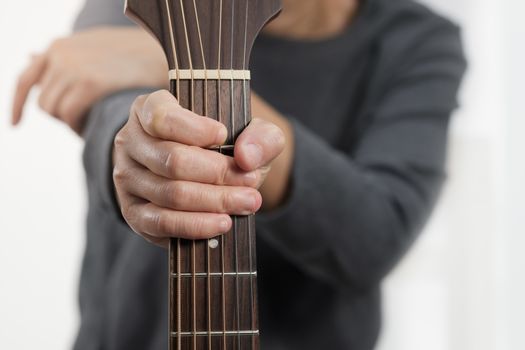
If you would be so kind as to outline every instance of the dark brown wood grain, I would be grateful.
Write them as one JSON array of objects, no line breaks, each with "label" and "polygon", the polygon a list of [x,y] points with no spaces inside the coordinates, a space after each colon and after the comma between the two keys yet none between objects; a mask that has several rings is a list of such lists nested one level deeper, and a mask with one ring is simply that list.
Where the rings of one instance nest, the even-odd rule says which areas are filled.
[{"label": "dark brown wood grain", "polygon": [[[248,65],[251,49],[256,38],[262,27],[281,10],[281,0],[167,0],[127,0],[125,10],[126,14],[145,28],[159,41],[167,56],[170,69],[175,69],[175,55],[181,69],[189,69],[191,60],[193,68],[198,69],[203,68],[205,62],[207,68],[242,69]],[[171,16],[176,47],[176,54],[172,49],[170,41],[170,31],[168,17],[168,6]],[[198,37],[197,24],[197,17],[200,25],[202,44],[204,51],[204,61],[202,58],[200,41]],[[185,27],[182,15],[184,11],[186,22]],[[186,54],[189,45],[191,55]],[[222,2],[222,16],[219,14]],[[185,40],[187,31],[189,40]]]},{"label": "dark brown wood grain", "polygon": [[[230,350],[259,349],[255,239],[255,222],[253,216],[232,217],[234,225],[230,231],[217,238],[218,247],[211,249],[208,240],[195,241],[172,239],[170,244],[169,265],[169,347],[173,350]],[[127,15],[140,24],[158,40],[166,53],[170,69],[209,69],[242,70],[248,69],[250,54],[255,39],[262,27],[279,12],[282,0],[127,0],[125,10]],[[227,145],[234,146],[235,140],[250,121],[250,91],[249,82],[241,80],[180,80],[171,82],[171,91],[178,99],[181,106],[224,123],[229,131]],[[225,147],[219,151],[231,157],[232,148]]]}]

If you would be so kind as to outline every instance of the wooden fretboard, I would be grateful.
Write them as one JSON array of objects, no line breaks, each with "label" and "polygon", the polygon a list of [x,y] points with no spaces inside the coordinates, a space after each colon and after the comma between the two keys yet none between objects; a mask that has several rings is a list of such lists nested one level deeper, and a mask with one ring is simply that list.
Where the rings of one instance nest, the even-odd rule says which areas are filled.
[{"label": "wooden fretboard", "polygon": [[[257,282],[254,216],[234,216],[232,230],[223,235],[210,240],[192,241],[172,238],[170,246],[169,300],[170,304],[170,346],[172,350],[198,349],[259,349],[259,339],[257,297]],[[183,107],[193,109],[197,113],[213,118],[225,124],[229,131],[228,142],[219,151],[231,156],[235,139],[250,120],[250,94],[248,82],[240,80],[216,81],[207,81],[207,89],[204,81],[193,81],[193,89],[190,81],[179,81],[179,92],[177,96],[177,83],[173,80],[171,90],[176,95]]]}]

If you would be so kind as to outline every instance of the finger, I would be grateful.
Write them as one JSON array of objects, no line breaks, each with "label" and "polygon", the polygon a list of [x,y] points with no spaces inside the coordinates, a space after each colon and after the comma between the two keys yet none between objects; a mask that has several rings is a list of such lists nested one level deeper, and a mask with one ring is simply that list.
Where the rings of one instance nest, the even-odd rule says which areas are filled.
[{"label": "finger", "polygon": [[169,249],[170,238],[160,238],[149,235],[145,233],[142,233],[141,236],[149,242],[156,245],[167,249],[168,247]]},{"label": "finger", "polygon": [[260,167],[267,165],[279,155],[283,151],[285,144],[285,139],[284,134],[281,129],[274,124],[261,119],[253,119],[243,132],[239,136],[235,144],[235,161],[240,168],[246,171],[252,171]]},{"label": "finger", "polygon": [[25,71],[20,75],[15,92],[15,96],[13,102],[12,113],[12,117],[11,121],[13,125],[17,125],[21,120],[24,107],[29,93],[31,89],[40,79],[46,67],[46,55],[37,55],[32,61]]},{"label": "finger", "polygon": [[[120,195],[119,198],[122,202],[129,206],[133,206],[144,205],[148,203],[148,202],[139,198],[135,197],[130,194],[125,194],[121,193],[121,197]],[[169,238],[161,238],[152,236],[143,232],[139,234],[149,242],[157,245],[163,247],[167,248],[169,245]],[[131,217],[127,218],[125,216],[125,219],[128,223],[133,230],[134,221],[135,223],[136,218]],[[137,233],[139,231],[134,229]]]},{"label": "finger", "polygon": [[259,182],[260,175],[258,171],[246,172],[239,168],[236,164],[233,158],[225,156],[214,151],[206,150],[199,147],[189,146],[168,141],[160,141],[146,135],[144,139],[140,139],[140,143],[135,140],[123,141],[130,157],[156,174],[169,179],[198,182],[218,185],[243,186],[256,187]]},{"label": "finger", "polygon": [[[156,175],[144,168],[136,166],[128,171],[127,179],[121,181],[122,187],[127,189],[132,194],[162,207],[176,210],[192,212],[226,213],[232,215],[249,215],[255,213],[260,207],[262,203],[262,198],[257,190],[247,187],[219,186],[187,181],[173,181]],[[130,172],[134,173],[130,176]]]},{"label": "finger", "polygon": [[200,116],[180,106],[175,98],[167,90],[162,90],[149,95],[144,103],[143,108],[136,111],[140,122],[146,132],[150,135],[154,137],[177,142],[184,144],[202,147],[209,147],[223,144],[225,142],[227,135],[226,127],[221,123],[206,117]]},{"label": "finger", "polygon": [[[118,170],[114,176],[115,186],[123,217],[131,228],[146,239],[156,244],[165,244],[164,239],[171,237],[176,237],[188,239],[201,239],[210,238],[227,232],[231,228],[232,222],[228,214],[180,212],[160,207],[143,199],[133,195],[121,184]],[[117,164],[121,164],[126,162],[121,155],[117,155],[116,160]]]},{"label": "finger", "polygon": [[41,88],[41,92],[38,103],[41,108],[50,115],[61,119],[58,113],[58,107],[62,98],[66,93],[71,84],[71,79],[48,69],[42,78]]},{"label": "finger", "polygon": [[183,212],[162,208],[152,203],[145,204],[135,204],[130,206],[123,211],[123,214],[131,228],[138,233],[159,239],[171,237],[175,237],[193,240],[211,238],[227,232],[230,230],[232,223],[230,216],[226,214]]}]

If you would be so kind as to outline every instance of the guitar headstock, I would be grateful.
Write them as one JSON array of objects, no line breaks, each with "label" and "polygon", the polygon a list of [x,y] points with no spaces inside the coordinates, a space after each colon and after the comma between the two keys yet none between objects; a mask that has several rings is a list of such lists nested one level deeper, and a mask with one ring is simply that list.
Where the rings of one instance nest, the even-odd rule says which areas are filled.
[{"label": "guitar headstock", "polygon": [[248,69],[249,58],[255,38],[266,23],[279,13],[281,9],[281,0],[127,0],[125,7],[126,15],[142,26],[157,38],[166,53],[170,69]]}]

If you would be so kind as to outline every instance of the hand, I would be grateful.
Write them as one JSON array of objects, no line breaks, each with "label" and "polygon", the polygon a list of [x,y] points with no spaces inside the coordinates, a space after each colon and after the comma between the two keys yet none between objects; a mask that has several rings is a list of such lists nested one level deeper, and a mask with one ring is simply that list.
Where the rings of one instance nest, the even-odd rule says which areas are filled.
[{"label": "hand", "polygon": [[12,122],[14,126],[21,121],[24,106],[29,92],[36,85],[40,86],[39,106],[46,112],[64,122],[80,135],[82,130],[86,113],[97,100],[119,90],[137,87],[151,87],[162,88],[168,85],[167,73],[168,67],[162,50],[155,40],[139,28],[108,27],[88,30],[74,34],[72,36],[54,41],[45,52],[35,56],[20,77],[17,86],[13,106]]},{"label": "hand", "polygon": [[114,153],[114,185],[123,216],[132,229],[149,241],[165,246],[171,236],[189,239],[201,239],[210,238],[226,232],[232,227],[230,215],[247,215],[256,212],[261,206],[262,198],[257,189],[263,183],[272,162],[283,150],[285,143],[283,132],[276,125],[260,119],[254,119],[238,138],[235,145],[234,158],[229,157],[207,149],[225,143],[227,131],[224,125],[210,118],[199,116],[181,107],[173,96],[168,91],[159,91],[150,95],[137,98],[131,109],[129,120],[115,138]]}]

